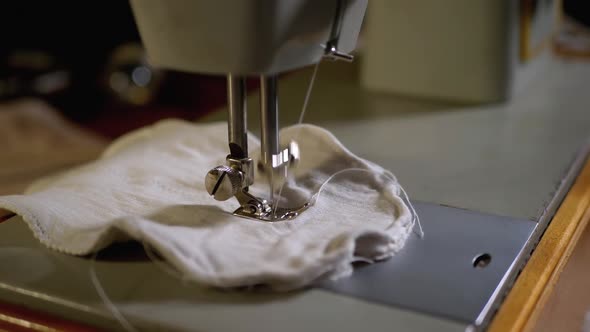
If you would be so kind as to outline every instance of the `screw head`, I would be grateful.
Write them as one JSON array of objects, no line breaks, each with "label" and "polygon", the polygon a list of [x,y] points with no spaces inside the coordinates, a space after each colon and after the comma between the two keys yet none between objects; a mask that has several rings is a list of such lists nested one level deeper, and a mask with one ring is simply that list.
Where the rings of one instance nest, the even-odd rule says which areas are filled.
[{"label": "screw head", "polygon": [[229,199],[236,195],[241,188],[242,179],[242,175],[240,171],[227,166],[222,165],[216,167],[208,172],[205,179],[205,185],[207,192],[217,200],[224,201]]}]

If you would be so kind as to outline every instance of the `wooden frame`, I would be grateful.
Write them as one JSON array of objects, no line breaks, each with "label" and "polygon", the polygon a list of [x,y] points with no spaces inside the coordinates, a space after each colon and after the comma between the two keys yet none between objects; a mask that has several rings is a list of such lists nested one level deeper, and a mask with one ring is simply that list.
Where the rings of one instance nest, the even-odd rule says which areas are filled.
[{"label": "wooden frame", "polygon": [[525,267],[517,279],[515,284],[494,318],[489,328],[490,332],[503,332],[530,331],[534,326],[558,279],[574,248],[590,219],[590,162],[586,161],[585,165],[557,212]]}]

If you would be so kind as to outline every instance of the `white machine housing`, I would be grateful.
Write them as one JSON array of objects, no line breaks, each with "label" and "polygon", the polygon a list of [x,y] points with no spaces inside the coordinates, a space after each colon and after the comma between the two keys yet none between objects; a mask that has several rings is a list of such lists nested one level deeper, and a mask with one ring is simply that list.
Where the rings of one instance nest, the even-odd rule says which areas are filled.
[{"label": "white machine housing", "polygon": [[[325,46],[331,36],[338,0],[142,0],[130,0],[131,4],[142,39],[150,60],[154,65],[182,71],[215,74],[255,75],[279,73],[318,62],[325,53]],[[338,51],[348,53],[355,48],[368,0],[345,0],[338,42]]]}]

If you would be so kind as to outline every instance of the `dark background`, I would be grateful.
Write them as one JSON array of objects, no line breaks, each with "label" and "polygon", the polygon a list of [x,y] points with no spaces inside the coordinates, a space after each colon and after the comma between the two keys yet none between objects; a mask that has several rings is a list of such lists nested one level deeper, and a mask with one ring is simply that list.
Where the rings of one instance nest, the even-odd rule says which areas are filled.
[{"label": "dark background", "polygon": [[[123,45],[140,45],[140,40],[128,2],[123,0],[81,1],[54,0],[50,1],[19,0],[0,2],[0,101],[29,96],[40,97],[48,101],[72,120],[113,138],[129,130],[152,122],[160,118],[172,116],[193,119],[222,104],[225,100],[225,78],[174,72],[170,71],[158,72],[159,82],[149,89],[150,100],[139,102],[130,102],[109,87],[109,75],[115,69],[128,75],[134,66],[145,65],[140,59],[128,61],[113,68],[113,56],[117,48]],[[66,77],[66,82],[52,91],[36,91],[34,81],[42,76],[48,77],[56,76],[57,72],[60,78]]]}]

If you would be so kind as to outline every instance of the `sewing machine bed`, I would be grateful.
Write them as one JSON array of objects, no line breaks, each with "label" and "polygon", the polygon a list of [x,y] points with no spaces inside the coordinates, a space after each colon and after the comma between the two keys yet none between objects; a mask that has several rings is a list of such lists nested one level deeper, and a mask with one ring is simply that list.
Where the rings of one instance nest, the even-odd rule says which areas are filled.
[{"label": "sewing machine bed", "polygon": [[[318,84],[313,93],[307,121],[328,127],[352,151],[393,171],[414,200],[426,234],[423,240],[414,236],[399,255],[383,263],[357,266],[353,276],[303,291],[284,294],[261,292],[211,290],[181,282],[141,256],[125,257],[138,247],[122,246],[111,249],[108,258],[95,263],[96,272],[106,292],[119,310],[140,330],[203,331],[401,330],[463,331],[470,326],[483,327],[487,325],[546,228],[587,158],[586,138],[590,132],[590,118],[587,114],[590,96],[576,87],[590,85],[590,68],[576,63],[565,64],[553,61],[546,69],[543,80],[531,82],[510,104],[473,107],[410,100],[365,92],[357,86],[357,67],[344,64],[322,64]],[[0,298],[5,301],[110,329],[121,329],[98,296],[89,276],[90,260],[49,251],[38,244],[24,224],[15,218],[0,224]],[[282,123],[287,124],[296,120],[310,71],[302,71],[285,77],[281,86]],[[223,118],[223,112],[219,112],[208,120]]]}]

